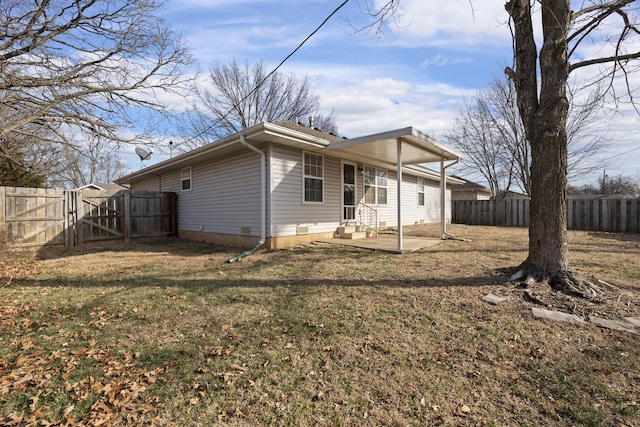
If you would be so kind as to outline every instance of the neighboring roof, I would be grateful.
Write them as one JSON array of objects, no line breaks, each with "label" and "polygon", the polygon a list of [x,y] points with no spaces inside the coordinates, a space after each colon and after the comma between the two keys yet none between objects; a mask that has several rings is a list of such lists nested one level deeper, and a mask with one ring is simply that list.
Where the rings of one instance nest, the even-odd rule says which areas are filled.
[{"label": "neighboring roof", "polygon": [[530,196],[517,192],[510,190],[502,190],[504,191],[500,191],[496,197],[498,199],[530,199]]},{"label": "neighboring roof", "polygon": [[461,180],[462,184],[454,186],[450,189],[453,191],[478,191],[490,193],[490,189],[482,185],[465,179],[456,175],[452,175],[452,177]]},{"label": "neighboring roof", "polygon": [[422,163],[438,162],[442,159],[447,160],[457,160],[462,158],[462,154],[412,127],[352,139],[342,138],[333,134],[292,122],[282,121],[274,123],[261,123],[241,132],[154,165],[149,166],[119,179],[117,183],[128,183],[135,179],[148,175],[160,173],[191,165],[195,161],[200,162],[245,149],[241,142],[241,135],[252,145],[264,143],[276,143],[300,149],[316,152],[331,150],[338,156],[347,159],[392,168],[396,166],[398,157],[397,141],[402,141],[402,163],[429,178],[433,178],[434,172],[418,165]]},{"label": "neighboring roof", "polygon": [[128,190],[128,188],[124,186],[118,184],[112,183],[92,183],[76,188],[76,190],[81,190],[86,189],[104,191],[113,191]]}]

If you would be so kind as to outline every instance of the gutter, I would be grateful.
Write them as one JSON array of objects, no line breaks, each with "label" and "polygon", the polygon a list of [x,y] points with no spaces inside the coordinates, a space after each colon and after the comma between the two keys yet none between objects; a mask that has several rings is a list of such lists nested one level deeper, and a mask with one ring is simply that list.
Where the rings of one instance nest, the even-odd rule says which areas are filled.
[{"label": "gutter", "polygon": [[240,143],[245,147],[255,152],[261,156],[261,233],[261,237],[257,244],[252,248],[233,257],[226,261],[228,263],[232,263],[238,261],[242,258],[254,253],[266,242],[266,197],[265,193],[266,177],[266,158],[265,153],[247,142],[244,134],[240,134]]}]

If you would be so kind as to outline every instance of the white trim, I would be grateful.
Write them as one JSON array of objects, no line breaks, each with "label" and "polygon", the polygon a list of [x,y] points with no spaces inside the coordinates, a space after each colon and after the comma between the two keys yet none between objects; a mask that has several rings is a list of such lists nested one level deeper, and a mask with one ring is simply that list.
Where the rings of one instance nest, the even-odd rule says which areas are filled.
[{"label": "white trim", "polygon": [[[319,205],[324,204],[325,198],[325,162],[324,155],[302,150],[302,174],[301,172],[302,179],[302,203],[304,204]],[[320,180],[322,185],[322,201],[307,201],[306,198],[305,185],[306,178]],[[307,155],[319,157],[322,161],[322,166],[321,168],[322,176],[308,175],[306,174],[305,161],[305,156]]]},{"label": "white trim", "polygon": [[[369,205],[382,206],[388,206],[389,204],[388,198],[389,194],[389,173],[388,169],[365,164],[363,167],[366,171],[366,168],[370,168],[374,170],[373,181],[374,179],[374,184],[369,186],[374,187],[374,195],[375,201],[372,203],[367,202],[366,197],[366,174],[363,174],[363,199],[365,203]],[[386,174],[386,184],[383,186],[378,184],[378,171],[384,171]],[[379,199],[379,194],[378,189],[383,187],[386,191],[386,203],[378,203]]]},{"label": "white trim", "polygon": [[354,210],[354,220],[355,218],[355,210],[358,204],[357,177],[358,171],[357,162],[346,161],[341,159],[340,164],[340,200],[341,198],[340,206],[340,210],[341,222],[345,222],[344,213],[344,207],[345,209],[344,200],[344,166],[347,165],[353,166],[354,170],[354,202],[353,206]]},{"label": "white trim", "polygon": [[[192,168],[193,167],[189,166],[180,169],[180,186],[181,192],[184,192],[191,191],[193,187],[193,177]],[[186,180],[190,183],[188,188],[184,188],[184,184]],[[183,174],[188,170],[189,174],[188,178],[185,178]]]},{"label": "white trim", "polygon": [[[425,189],[426,185],[426,179],[423,177],[417,177],[416,187],[417,191],[417,207],[426,207],[426,193]],[[420,202],[420,195],[422,195],[422,205]],[[422,185],[422,191],[420,188]]]}]

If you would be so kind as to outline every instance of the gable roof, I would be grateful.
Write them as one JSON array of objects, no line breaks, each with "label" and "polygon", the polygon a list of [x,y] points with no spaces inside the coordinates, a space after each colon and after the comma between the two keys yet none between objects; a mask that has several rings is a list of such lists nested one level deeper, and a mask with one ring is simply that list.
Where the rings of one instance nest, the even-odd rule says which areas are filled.
[{"label": "gable roof", "polygon": [[76,190],[80,190],[87,189],[91,190],[108,191],[114,191],[127,190],[128,188],[124,186],[118,184],[112,183],[91,183],[86,185],[76,188]]},{"label": "gable roof", "polygon": [[452,177],[461,180],[462,184],[452,187],[452,191],[481,191],[490,192],[490,189],[482,185],[465,179],[455,175],[450,176]]},{"label": "gable roof", "polygon": [[418,165],[422,163],[438,162],[442,159],[447,160],[458,160],[462,158],[462,154],[412,127],[409,127],[352,139],[345,138],[292,122],[287,121],[274,123],[264,122],[222,139],[130,174],[117,180],[118,183],[128,183],[143,176],[161,173],[191,165],[196,161],[200,162],[246,149],[240,142],[242,135],[253,145],[263,143],[276,143],[295,148],[315,152],[333,151],[332,155],[346,159],[368,163],[378,166],[393,168],[397,165],[398,155],[397,142],[402,141],[402,163],[431,178],[434,172]]},{"label": "gable roof", "polygon": [[294,130],[314,136],[319,137],[331,142],[337,141],[342,139],[346,139],[331,133],[320,130],[322,129],[308,127],[302,124],[284,120],[285,121],[277,121],[273,122],[273,124],[293,130]]}]

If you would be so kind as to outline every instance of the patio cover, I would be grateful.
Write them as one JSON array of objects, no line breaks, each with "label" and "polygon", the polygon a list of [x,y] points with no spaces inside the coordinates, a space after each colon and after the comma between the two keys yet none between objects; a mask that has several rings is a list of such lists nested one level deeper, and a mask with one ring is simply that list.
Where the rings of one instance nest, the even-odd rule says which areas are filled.
[{"label": "patio cover", "polygon": [[[398,179],[397,202],[398,210],[397,214],[398,226],[398,250],[402,252],[402,166],[440,162],[441,222],[441,238],[446,238],[445,202],[446,198],[446,168],[457,163],[463,158],[463,153],[451,148],[413,127],[407,127],[401,129],[350,139],[345,139],[332,142],[324,149],[333,150],[341,156],[347,158],[355,158],[375,164],[382,163],[396,167]],[[445,166],[444,161],[453,161]]]}]

